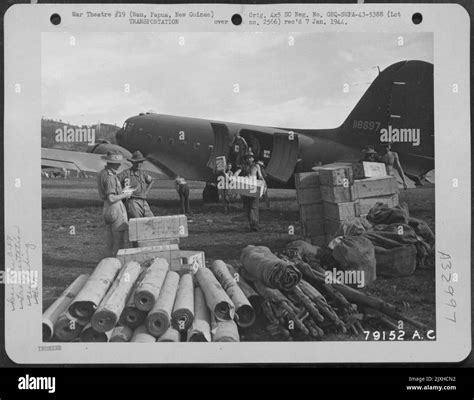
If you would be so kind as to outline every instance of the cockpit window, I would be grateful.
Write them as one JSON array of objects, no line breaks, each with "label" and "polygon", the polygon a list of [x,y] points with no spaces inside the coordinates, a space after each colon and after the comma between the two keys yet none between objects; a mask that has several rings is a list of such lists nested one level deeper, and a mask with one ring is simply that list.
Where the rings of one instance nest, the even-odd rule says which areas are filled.
[{"label": "cockpit window", "polygon": [[134,123],[132,122],[126,122],[124,125],[124,130],[127,131],[131,131],[134,125]]}]

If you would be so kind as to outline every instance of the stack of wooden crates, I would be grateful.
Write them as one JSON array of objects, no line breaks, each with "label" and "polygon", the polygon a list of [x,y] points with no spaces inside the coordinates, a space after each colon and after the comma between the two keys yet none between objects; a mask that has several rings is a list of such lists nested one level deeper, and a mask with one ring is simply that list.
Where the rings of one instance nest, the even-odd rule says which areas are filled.
[{"label": "stack of wooden crates", "polygon": [[191,268],[195,269],[201,267],[205,267],[205,261],[204,252],[191,250],[180,250],[179,245],[180,239],[188,236],[188,232],[187,219],[185,215],[173,215],[171,216],[161,216],[141,218],[133,218],[129,220],[128,238],[131,243],[135,242],[139,246],[119,250],[117,256],[121,261],[123,266],[129,261],[143,262],[156,257],[164,258],[168,261],[171,270],[178,272],[185,272]]},{"label": "stack of wooden crates", "polygon": [[356,217],[365,216],[376,203],[380,202],[390,207],[394,207],[399,204],[397,179],[391,176],[360,179],[354,179],[353,166],[349,163],[334,163],[317,167],[314,172],[295,174],[295,182],[300,213],[300,219],[303,237],[313,244],[321,246],[327,244],[334,236],[344,222],[352,220]]},{"label": "stack of wooden crates", "polygon": [[308,241],[316,245],[321,246],[326,244],[326,237],[324,229],[324,221],[323,206],[321,194],[321,187],[319,177],[319,172],[310,172],[295,174],[295,183],[297,198],[297,202],[299,207],[300,221],[303,237]]}]

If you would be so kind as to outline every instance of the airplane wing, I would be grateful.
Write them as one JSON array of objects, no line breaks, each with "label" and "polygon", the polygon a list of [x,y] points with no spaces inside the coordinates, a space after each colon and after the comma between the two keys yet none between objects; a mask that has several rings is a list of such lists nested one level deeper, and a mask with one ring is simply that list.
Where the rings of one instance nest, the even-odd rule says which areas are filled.
[{"label": "airplane wing", "polygon": [[[99,173],[104,167],[105,163],[102,158],[103,154],[90,153],[48,148],[42,148],[42,167],[63,168],[70,170],[92,172]],[[142,168],[153,175],[155,178],[162,179],[168,179],[165,173],[151,162],[149,161],[145,161]],[[119,170],[119,172],[130,167],[131,163],[127,161],[127,162],[123,164]]]}]

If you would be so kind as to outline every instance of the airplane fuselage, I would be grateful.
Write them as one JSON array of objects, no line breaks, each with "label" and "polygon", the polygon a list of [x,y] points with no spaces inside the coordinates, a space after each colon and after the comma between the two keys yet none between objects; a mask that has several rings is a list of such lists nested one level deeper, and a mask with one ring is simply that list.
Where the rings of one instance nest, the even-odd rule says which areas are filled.
[{"label": "airplane fuselage", "polygon": [[293,181],[292,176],[294,172],[310,171],[315,164],[339,161],[358,161],[361,157],[361,149],[368,145],[376,146],[387,139],[394,142],[392,150],[397,152],[405,172],[414,177],[419,177],[434,169],[433,68],[432,64],[420,61],[402,61],[387,67],[373,82],[341,126],[333,129],[316,130],[279,128],[150,113],[143,113],[127,119],[123,127],[116,135],[117,143],[130,151],[140,150],[145,155],[169,176],[181,175],[190,180],[211,181],[215,180],[215,158],[219,156],[233,157],[231,144],[237,135],[242,136],[253,150],[258,147],[258,158],[264,162],[269,178],[267,182],[270,187],[292,187]]}]

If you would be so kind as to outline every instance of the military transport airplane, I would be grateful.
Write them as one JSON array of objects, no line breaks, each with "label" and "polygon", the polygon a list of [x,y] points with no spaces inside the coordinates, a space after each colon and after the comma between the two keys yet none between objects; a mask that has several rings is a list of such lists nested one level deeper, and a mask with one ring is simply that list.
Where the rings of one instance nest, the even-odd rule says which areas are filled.
[{"label": "military transport airplane", "polygon": [[[292,177],[295,172],[311,171],[313,166],[320,163],[324,164],[339,161],[355,161],[361,158],[361,150],[364,146],[380,144],[382,133],[388,134],[407,176],[416,181],[434,170],[433,64],[422,61],[411,60],[395,63],[379,73],[342,125],[332,129],[299,129],[267,127],[151,113],[142,113],[127,119],[116,135],[116,144],[103,143],[95,146],[90,153],[84,153],[54,149],[42,149],[42,167],[58,167],[97,172],[104,167],[99,155],[116,148],[128,158],[133,151],[140,150],[150,162],[146,168],[156,173],[170,177],[179,175],[189,180],[203,181],[209,183],[216,180],[216,156],[231,156],[233,140],[239,135],[251,144],[257,142],[259,147],[257,157],[265,163],[269,187],[292,188],[294,184]],[[207,185],[204,194],[205,199],[210,194],[211,186]]]}]

